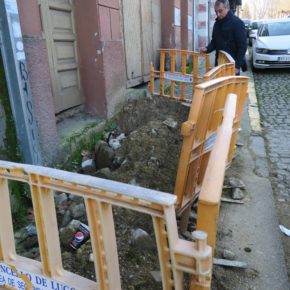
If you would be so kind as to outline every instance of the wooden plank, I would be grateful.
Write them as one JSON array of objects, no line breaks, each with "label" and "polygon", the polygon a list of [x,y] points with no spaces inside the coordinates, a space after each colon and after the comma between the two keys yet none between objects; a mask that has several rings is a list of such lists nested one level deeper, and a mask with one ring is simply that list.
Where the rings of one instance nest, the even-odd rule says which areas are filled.
[{"label": "wooden plank", "polygon": [[227,260],[225,259],[220,259],[214,258],[213,260],[213,264],[216,265],[228,267],[243,268],[248,268],[248,267],[247,263],[238,261]]},{"label": "wooden plank", "polygon": [[240,204],[244,204],[244,202],[239,200],[236,200],[228,198],[222,197],[221,200],[223,202],[229,203]]},{"label": "wooden plank", "polygon": [[150,71],[150,64],[153,59],[154,54],[153,53],[153,34],[152,13],[152,0],[143,1],[141,0],[140,2],[141,8],[141,30],[142,52],[142,75],[149,75]]},{"label": "wooden plank", "polygon": [[158,67],[159,63],[158,64],[159,60],[157,49],[161,48],[161,9],[160,0],[152,0],[152,16],[153,28],[152,26],[153,34],[153,51],[154,57],[152,61],[153,61],[155,67]]},{"label": "wooden plank", "polygon": [[124,33],[124,38],[126,58],[127,78],[128,80],[137,78],[142,76],[142,51],[141,42],[142,44],[141,37],[141,24],[140,20],[141,14],[141,7],[140,0],[134,0],[136,1],[128,0],[123,0],[123,11]]}]

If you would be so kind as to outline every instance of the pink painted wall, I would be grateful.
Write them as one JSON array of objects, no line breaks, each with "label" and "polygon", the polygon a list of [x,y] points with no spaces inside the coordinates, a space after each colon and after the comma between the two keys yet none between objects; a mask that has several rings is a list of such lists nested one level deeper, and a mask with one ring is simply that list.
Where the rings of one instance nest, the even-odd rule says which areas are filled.
[{"label": "pink painted wall", "polygon": [[204,0],[199,0],[197,7],[197,11],[198,23],[197,27],[198,39],[198,48],[202,47],[207,45],[208,41],[208,21],[207,4],[208,2]]},{"label": "pink painted wall", "polygon": [[120,12],[119,0],[101,0],[97,1],[91,0],[84,1],[80,0],[75,0],[75,12],[78,41],[81,76],[86,110],[90,113],[98,116],[105,117],[109,114],[114,111],[115,104],[122,100],[121,92],[125,85],[125,73],[126,71],[121,31]]},{"label": "pink painted wall", "polygon": [[125,57],[122,39],[121,26],[121,12],[118,0],[99,0],[99,11],[101,35],[101,39],[103,50],[103,66],[105,78],[105,83],[107,107],[107,112],[108,116],[112,115],[117,104],[123,101],[123,93],[125,89],[126,81],[126,72]]},{"label": "pink painted wall", "polygon": [[21,27],[23,35],[39,36],[40,38],[42,35],[42,31],[40,13],[38,2],[38,0],[17,0],[18,7],[21,24]]},{"label": "pink painted wall", "polygon": [[[179,10],[180,16],[180,25],[176,25],[176,23],[174,23],[175,33],[175,48],[180,49],[182,48],[182,36],[185,36],[183,35],[182,34],[182,26],[183,22],[181,2],[182,0],[175,0],[174,3],[175,7],[174,8]],[[183,0],[183,1],[187,1],[188,0]]]},{"label": "pink painted wall", "polygon": [[187,50],[188,48],[188,0],[184,0],[186,1],[181,1],[181,49]]},{"label": "pink painted wall", "polygon": [[162,43],[161,47],[164,48],[175,48],[175,30],[173,25],[174,21],[174,10],[175,4],[174,0],[160,0],[161,4],[161,33]]},{"label": "pink painted wall", "polygon": [[91,114],[106,117],[106,105],[104,77],[103,64],[103,49],[101,39],[100,31],[98,4],[93,0],[84,1],[80,0],[75,0],[75,22],[77,35],[80,71],[83,95],[84,97],[86,110]]},{"label": "pink painted wall", "polygon": [[192,15],[193,9],[193,1],[195,0],[188,0],[188,14],[191,15]]},{"label": "pink painted wall", "polygon": [[188,0],[188,17],[191,17],[192,21],[192,26],[190,27],[188,27],[188,50],[193,50],[193,21],[193,0]]},{"label": "pink painted wall", "polygon": [[22,31],[27,64],[34,111],[37,125],[41,151],[43,159],[45,164],[49,164],[57,154],[58,141],[57,135],[56,124],[54,112],[54,102],[51,85],[48,61],[48,55],[45,40],[42,36],[42,31],[39,8],[38,4],[38,0],[17,0],[18,7],[19,11],[20,21]]},{"label": "pink painted wall", "polygon": [[175,48],[177,49],[181,49],[181,27],[175,27]]},{"label": "pink painted wall", "polygon": [[188,1],[186,0],[174,0],[175,2],[174,1],[175,7],[180,8],[181,8],[181,5],[180,1]]}]

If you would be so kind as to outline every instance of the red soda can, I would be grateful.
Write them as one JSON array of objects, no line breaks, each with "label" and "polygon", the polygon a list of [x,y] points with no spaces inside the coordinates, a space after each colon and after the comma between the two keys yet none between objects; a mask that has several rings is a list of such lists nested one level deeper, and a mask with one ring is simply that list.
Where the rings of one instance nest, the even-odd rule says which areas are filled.
[{"label": "red soda can", "polygon": [[90,239],[90,230],[88,226],[82,223],[81,222],[70,244],[70,247],[75,250],[76,250],[81,247],[84,243]]}]

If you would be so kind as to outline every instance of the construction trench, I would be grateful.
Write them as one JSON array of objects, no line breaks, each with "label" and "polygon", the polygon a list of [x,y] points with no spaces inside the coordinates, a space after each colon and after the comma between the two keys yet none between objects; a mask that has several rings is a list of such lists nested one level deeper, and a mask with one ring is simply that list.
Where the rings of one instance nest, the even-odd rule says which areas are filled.
[{"label": "construction trench", "polygon": [[[145,93],[143,97],[129,100],[112,121],[110,131],[104,133],[102,139],[89,150],[84,150],[80,153],[82,157],[78,172],[154,190],[176,194],[179,209],[189,196],[179,190],[181,184],[178,180],[178,168],[187,164],[194,174],[201,174],[198,178],[190,175],[182,183],[182,187],[188,187],[190,192],[197,197],[198,184],[202,182],[208,161],[208,157],[216,136],[215,132],[220,126],[225,106],[228,115],[224,115],[226,130],[216,139],[227,138],[227,145],[219,144],[215,152],[224,155],[217,163],[221,165],[218,180],[222,182],[227,156],[231,160],[234,147],[234,142],[230,147],[230,140],[235,140],[237,129],[240,119],[241,110],[246,94],[247,78],[223,78],[198,89],[197,100],[201,97],[206,101],[190,106],[192,89],[187,90],[185,84],[170,80],[169,86],[171,93],[179,85],[182,99],[188,91],[190,95],[186,103]],[[160,262],[160,252],[165,248],[155,244],[161,242],[160,237],[154,237],[154,232],[163,235],[166,244],[166,233],[157,219],[140,213],[133,212],[134,206],[127,209],[113,206],[115,228],[122,289],[163,289],[162,282],[170,285],[170,271],[167,265],[169,257],[166,251],[161,255],[166,255]],[[57,207],[57,220],[60,237],[62,261],[65,270],[95,281],[94,257],[90,240],[82,245],[74,246],[78,238],[75,234],[80,226],[85,229],[94,216],[87,216],[89,203],[87,199],[61,191],[54,194]],[[39,259],[36,231],[31,225],[16,234],[16,243],[17,253],[27,258]],[[190,212],[186,210],[188,220],[182,221],[183,227],[178,240],[189,240],[188,245],[194,245],[191,233],[197,228],[196,203],[192,203]],[[198,124],[196,129],[197,147],[186,146],[181,155],[181,146],[184,146],[184,136],[193,136],[191,127],[194,122]],[[213,70],[209,77],[215,78],[220,75],[233,73],[233,63],[226,63]],[[210,223],[213,227],[210,231],[210,245],[214,249],[216,232],[215,217]],[[192,87],[192,80],[198,81],[196,67],[191,76],[187,75],[185,81]],[[189,289],[192,275],[186,274],[184,279],[185,289]],[[211,268],[211,264],[207,259],[209,253],[204,247],[204,266]],[[161,53],[161,78],[163,79],[165,54]],[[186,258],[192,250],[186,251],[180,256],[182,268]],[[182,71],[185,71],[186,61],[186,53],[182,51]],[[229,92],[239,94],[238,105],[233,97],[227,97]],[[159,91],[163,94],[166,90],[165,84],[161,82]],[[36,217],[37,227],[46,221]],[[238,114],[234,124],[232,124],[236,105]],[[177,267],[180,259],[176,257],[172,267]],[[183,157],[192,150],[194,158]],[[176,54],[169,52],[173,57],[171,63],[175,63]],[[214,191],[221,192],[222,183]],[[194,55],[194,63],[197,64],[198,55]],[[40,245],[46,243],[42,237],[39,241]],[[206,271],[202,276],[207,277],[211,273]],[[174,220],[166,227],[174,227]],[[40,209],[35,209],[37,215],[41,214]],[[160,271],[163,266],[163,275],[168,275],[161,277]],[[151,74],[151,94],[153,87]],[[41,198],[33,193],[35,199]],[[199,218],[200,223],[205,212]],[[183,246],[179,249],[183,252],[185,248]],[[190,114],[189,107],[194,108]],[[199,117],[195,122],[193,116]],[[184,172],[180,177],[187,176]],[[218,92],[224,92],[219,97]],[[37,207],[42,205],[37,201]],[[218,94],[219,100],[214,99]],[[198,165],[201,169],[194,169]],[[219,200],[215,207],[219,207]],[[168,269],[164,273],[164,266]],[[171,229],[167,229],[170,235]]]},{"label": "construction trench", "polygon": [[[222,200],[236,204],[248,203],[248,199],[243,200],[247,186],[239,179],[240,171],[244,166],[239,158],[232,158],[239,155],[239,147],[234,156],[234,149],[238,143],[236,137],[247,91],[247,78],[226,77],[218,79],[196,88],[195,101],[202,97],[205,101],[200,108],[200,114],[192,114],[188,104],[144,92],[142,97],[129,99],[102,134],[102,138],[88,150],[81,150],[79,154],[82,159],[78,164],[77,172],[84,174],[74,177],[68,173],[57,172],[52,169],[35,169],[28,166],[23,169],[14,164],[1,163],[4,178],[28,182],[32,190],[36,227],[32,216],[29,225],[15,233],[17,254],[43,263],[43,271],[46,276],[54,270],[60,256],[65,270],[89,279],[80,281],[76,289],[80,289],[80,285],[92,285],[83,289],[96,289],[92,281],[98,280],[100,289],[116,289],[121,287],[104,286],[109,282],[104,275],[112,275],[116,266],[120,272],[122,289],[171,289],[178,267],[183,266],[182,272],[191,273],[193,259],[184,269],[187,257],[193,257],[198,261],[199,253],[193,250],[201,237],[191,235],[195,229],[204,229],[208,236],[208,243],[215,251],[214,258],[224,258],[231,265],[229,269],[214,266],[212,274],[209,259],[202,266],[210,265],[210,267],[199,273],[201,280],[194,280],[194,275],[184,274],[183,285],[174,284],[176,289],[190,289],[190,281],[194,281],[193,290],[201,281],[206,290],[210,288],[208,281],[212,278],[211,289],[244,289],[246,284],[248,289],[263,284],[263,276],[259,271],[263,263],[257,265],[256,269],[250,268],[243,262],[235,261],[236,254],[228,249],[235,248],[241,258],[244,253],[251,253],[254,243],[241,249],[235,232],[224,223],[226,217],[222,214],[221,227],[217,233],[217,223],[223,177],[226,164],[233,160],[226,177]],[[207,182],[210,176],[219,181],[216,187],[206,191],[202,187],[199,195],[198,210],[196,201],[192,204],[188,213],[188,222],[183,229],[184,222],[177,217],[177,223],[182,229],[177,236],[173,198],[175,199],[176,187],[186,137],[190,135],[194,120],[189,118],[198,115],[202,116],[196,122],[195,135],[197,147],[190,147],[193,157],[188,161],[189,167],[201,158],[202,174],[198,177],[201,183],[205,174]],[[56,188],[62,188],[54,193],[57,217],[52,228],[46,217],[51,216],[54,203],[52,195],[48,201],[48,209],[42,199],[47,199],[47,188],[52,194]],[[61,252],[54,254],[55,244],[44,237],[59,233]],[[207,192],[216,193],[217,201],[211,209],[203,201]],[[102,215],[110,208],[110,204],[115,205],[112,209],[113,216],[108,224]],[[116,255],[106,251],[115,241],[115,235],[111,228],[114,223],[116,234]],[[6,238],[2,237],[4,247],[0,251],[0,256],[8,254]],[[122,182],[118,184],[119,188],[111,187],[110,182],[106,183],[106,179]],[[202,253],[207,260],[211,255],[200,243]],[[162,211],[158,213],[157,204],[152,203],[152,199],[162,204]],[[56,263],[52,260],[45,263],[50,253],[57,258]],[[103,255],[107,255],[104,261],[99,260],[97,248]],[[237,105],[234,95],[228,96],[229,92],[238,94],[240,98]],[[168,192],[167,200],[161,201],[162,192]],[[88,236],[88,224],[92,227],[90,240]],[[45,235],[41,232],[37,239],[36,233],[44,227]],[[238,218],[233,219],[233,229],[237,226]],[[211,176],[206,174],[208,163],[211,170]],[[84,239],[79,240],[79,232],[86,235]],[[109,257],[117,259],[115,264],[110,263]],[[110,276],[110,285],[114,284],[114,276]],[[85,178],[89,175],[105,179]],[[191,246],[189,251],[184,250],[186,244]],[[125,199],[129,206],[121,207]],[[235,107],[238,110],[233,124]],[[158,190],[156,199],[152,190]],[[144,205],[148,206],[147,211],[141,210]],[[209,152],[215,157],[208,160]],[[171,91],[176,87],[171,81]],[[219,66],[221,71],[228,64]],[[198,188],[195,183],[193,195]],[[6,217],[7,213],[2,213],[2,219]],[[43,250],[44,244],[50,252]],[[102,268],[96,270],[95,263]],[[127,183],[136,187],[126,187]],[[2,186],[7,195],[9,191]],[[212,138],[216,139],[214,147]],[[203,205],[205,211],[201,214]]]},{"label": "construction trench", "polygon": [[[95,150],[83,152],[83,160],[79,167],[80,172],[94,176],[100,177],[170,193],[173,192],[182,142],[182,137],[180,133],[181,125],[187,119],[189,108],[176,101],[158,97],[153,97],[144,93],[143,98],[130,99],[113,121],[114,131],[104,133],[104,139],[96,143]],[[123,290],[142,289],[162,289],[157,249],[154,234],[152,219],[149,215],[138,213],[128,209],[113,207],[122,285]],[[70,243],[80,222],[88,224],[87,218],[82,199],[75,196],[65,195],[59,192],[56,196],[56,200],[63,264],[65,269],[95,281],[95,271],[94,264],[90,257],[92,251],[90,240],[83,245],[76,251],[71,250]],[[39,252],[37,248],[37,236],[28,238],[23,242],[23,237],[19,238],[19,248],[20,254],[28,257],[39,258]],[[120,147],[114,150],[109,144],[108,136],[125,134],[125,138],[120,141]],[[189,222],[189,231],[193,231],[195,227],[194,213]]]},{"label": "construction trench", "polygon": [[[188,117],[189,107],[182,103],[144,93],[142,97],[129,100],[113,120],[114,131],[103,132],[103,140],[97,142],[96,146],[90,151],[82,151],[82,161],[79,165],[79,172],[90,175],[122,182],[170,193],[174,191],[175,181],[183,138],[180,133],[182,123],[186,121]],[[131,210],[118,207],[113,207],[122,289],[127,290],[163,289],[157,250],[151,215],[138,213]],[[74,251],[71,246],[71,242],[80,224],[88,224],[84,202],[82,198],[61,192],[55,194],[55,200],[57,208],[57,216],[64,269],[92,280],[96,280],[90,240]],[[20,255],[35,259],[40,259],[36,235],[27,235],[27,227],[16,233],[17,251]],[[179,236],[183,239],[192,241],[191,233],[196,229],[196,204],[193,204],[187,230]],[[213,275],[212,289],[221,289],[218,285],[223,285]],[[185,275],[185,289],[189,289],[190,275]],[[122,136],[117,146],[112,140],[118,140],[118,136]]]}]

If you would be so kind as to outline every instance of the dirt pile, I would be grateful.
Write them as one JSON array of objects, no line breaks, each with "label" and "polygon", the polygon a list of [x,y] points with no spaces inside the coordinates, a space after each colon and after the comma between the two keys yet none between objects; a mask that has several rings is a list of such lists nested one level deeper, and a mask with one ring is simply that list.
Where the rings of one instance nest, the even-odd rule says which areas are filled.
[{"label": "dirt pile", "polygon": [[[187,120],[189,111],[188,107],[174,101],[157,97],[152,98],[145,96],[142,98],[129,100],[113,121],[116,126],[115,130],[106,135],[101,143],[96,145],[94,157],[90,154],[89,158],[94,158],[96,170],[90,174],[153,189],[173,193],[182,140],[180,130],[182,123]],[[134,290],[149,289],[162,289],[161,281],[153,275],[160,271],[152,221],[150,216],[134,212],[130,210],[121,208],[113,208],[122,283],[122,289]],[[93,263],[89,261],[89,257],[91,246],[89,241],[74,253],[65,252],[63,257],[66,269],[87,277],[91,279],[95,278]],[[144,242],[134,242],[134,236],[136,232],[145,232],[147,236],[145,242],[148,247],[144,247]],[[126,136],[120,140],[120,148],[117,142],[110,142],[110,137],[114,135],[117,139],[122,133]],[[112,155],[112,151],[104,141],[116,147]],[[62,244],[65,250],[68,246],[67,242]],[[108,160],[103,160],[106,155]],[[71,219],[75,217],[71,215]]]},{"label": "dirt pile", "polygon": [[[96,144],[94,152],[83,152],[83,161],[81,165],[83,173],[166,192],[173,193],[178,163],[182,142],[180,131],[182,123],[187,120],[189,111],[188,107],[174,101],[157,97],[145,97],[129,100],[114,119],[115,130],[104,135],[104,139]],[[113,210],[122,284],[122,290],[162,289],[160,270],[152,220],[150,216],[132,211],[127,209],[114,207]],[[93,280],[96,280],[90,240],[75,251],[71,250],[70,243],[80,223],[88,224],[83,199],[64,193],[58,193],[56,199],[63,263],[65,269]],[[112,136],[117,137],[123,135],[121,139],[113,145],[110,141]],[[32,257],[32,253],[27,252],[21,254]],[[39,252],[33,255],[37,260]]]},{"label": "dirt pile", "polygon": [[121,182],[136,184],[144,187],[172,193],[173,192],[182,140],[180,132],[181,124],[187,119],[189,109],[181,104],[171,100],[160,98],[152,98],[147,97],[137,100],[132,100],[125,106],[116,119],[116,123],[121,131],[125,133],[127,137],[123,141],[122,145],[116,152],[116,158],[123,160],[121,166],[113,172],[113,178]]}]

